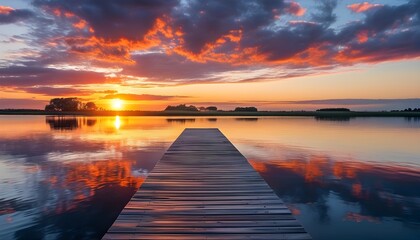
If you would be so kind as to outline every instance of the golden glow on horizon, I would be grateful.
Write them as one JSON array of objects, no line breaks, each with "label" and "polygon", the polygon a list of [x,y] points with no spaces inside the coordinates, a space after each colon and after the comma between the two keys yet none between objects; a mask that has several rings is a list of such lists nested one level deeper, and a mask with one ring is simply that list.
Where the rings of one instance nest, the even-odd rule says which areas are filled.
[{"label": "golden glow on horizon", "polygon": [[[417,81],[419,59],[400,62],[389,62],[376,65],[360,66],[356,69],[344,69],[340,72],[323,75],[304,76],[286,80],[236,83],[196,84],[173,86],[142,88],[141,94],[169,96],[169,100],[129,100],[121,97],[122,104],[120,109],[115,108],[113,104],[119,96],[105,98],[108,92],[138,94],[138,89],[129,85],[107,84],[86,84],[83,88],[88,95],[89,91],[93,94],[84,96],[70,95],[42,95],[38,93],[20,92],[11,88],[0,89],[0,109],[7,108],[24,108],[43,109],[52,97],[87,97],[103,108],[117,111],[122,110],[142,110],[149,111],[164,110],[167,105],[190,104],[197,106],[209,106],[214,105],[223,110],[231,110],[239,104],[243,104],[255,106],[261,110],[313,110],[324,107],[324,105],[292,104],[281,103],[285,101],[318,100],[323,99],[386,99],[419,98],[420,81]],[[372,107],[376,110],[382,110],[382,106]],[[353,109],[361,106],[348,106]],[[402,79],[397,83],[395,79]]]},{"label": "golden glow on horizon", "polygon": [[124,103],[123,100],[119,99],[113,99],[111,103],[112,109],[115,110],[122,110],[123,108]]}]

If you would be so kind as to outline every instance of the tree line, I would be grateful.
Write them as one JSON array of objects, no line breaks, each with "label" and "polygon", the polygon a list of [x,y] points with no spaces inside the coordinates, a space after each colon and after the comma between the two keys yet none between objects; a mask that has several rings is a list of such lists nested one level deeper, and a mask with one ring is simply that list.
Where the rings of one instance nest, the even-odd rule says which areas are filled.
[{"label": "tree line", "polygon": [[[45,107],[45,111],[67,112],[80,111],[90,111],[105,110],[98,107],[95,103],[91,101],[84,103],[79,98],[73,97],[71,98],[55,98],[51,99],[49,103]],[[207,111],[211,112],[220,111],[216,106],[201,107],[197,108],[196,106],[192,105],[181,104],[176,106],[167,106],[164,111],[187,111],[194,112],[203,111]],[[236,107],[234,111],[237,112],[256,112],[259,110],[255,107]]]},{"label": "tree line", "polygon": [[420,108],[407,108],[403,110],[393,110],[390,112],[420,112]]},{"label": "tree line", "polygon": [[[170,106],[172,105],[167,106],[165,110],[163,111],[189,111],[193,112],[204,111],[220,111],[216,106],[202,107],[197,108],[196,106],[192,105],[181,104],[176,106]],[[255,107],[236,107],[234,111],[237,112],[256,112],[259,110]]]},{"label": "tree line", "polygon": [[95,103],[90,101],[91,102],[83,103],[80,99],[76,98],[54,98],[50,100],[49,104],[45,106],[45,111],[90,111],[103,110],[99,108],[98,108]]}]

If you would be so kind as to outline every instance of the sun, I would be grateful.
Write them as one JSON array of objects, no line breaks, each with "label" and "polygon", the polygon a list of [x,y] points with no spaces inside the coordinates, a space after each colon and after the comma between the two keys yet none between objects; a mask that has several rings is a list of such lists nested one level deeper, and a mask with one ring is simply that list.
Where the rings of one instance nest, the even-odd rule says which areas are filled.
[{"label": "sun", "polygon": [[119,99],[113,99],[111,103],[112,107],[112,109],[117,110],[121,110],[123,107],[123,100]]}]

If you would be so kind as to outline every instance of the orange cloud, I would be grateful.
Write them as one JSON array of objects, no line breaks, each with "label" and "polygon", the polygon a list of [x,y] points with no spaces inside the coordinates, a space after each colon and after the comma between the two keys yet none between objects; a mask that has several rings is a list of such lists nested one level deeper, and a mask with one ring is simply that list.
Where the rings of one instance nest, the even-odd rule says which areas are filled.
[{"label": "orange cloud", "polygon": [[208,61],[224,62],[229,63],[234,63],[239,58],[240,54],[240,50],[238,47],[233,49],[234,52],[229,52],[217,51],[221,48],[228,44],[232,44],[237,45],[240,41],[242,37],[242,30],[230,30],[227,34],[223,35],[218,38],[213,42],[207,43],[199,53],[194,53],[188,50],[182,45],[184,41],[182,32],[178,31],[178,35],[181,37],[178,40],[180,44],[179,46],[175,47],[174,52],[189,59],[193,61],[204,63]]},{"label": "orange cloud", "polygon": [[320,44],[322,45],[317,45],[311,46],[303,50],[292,56],[282,59],[273,61],[273,63],[278,64],[291,64],[299,66],[307,65],[316,66],[322,66],[327,65],[331,63],[331,61],[328,57],[327,44]]},{"label": "orange cloud", "polygon": [[288,8],[286,8],[286,12],[287,12],[296,16],[302,16],[306,13],[306,9],[302,7],[301,6],[299,3],[295,2],[290,2]]},{"label": "orange cloud", "polygon": [[[46,8],[46,11],[51,12],[54,16],[59,17],[63,17],[71,19],[76,21],[78,22],[76,22],[72,24],[73,26],[74,27],[78,29],[83,29],[88,25],[87,21],[84,20],[77,16],[73,13],[72,12],[63,10],[59,8]],[[78,21],[76,20],[80,20]]]},{"label": "orange cloud", "polygon": [[68,18],[75,17],[75,14],[71,12],[62,10],[59,8],[53,8],[45,7],[44,9],[49,12],[50,12],[54,15],[58,17],[64,17]]},{"label": "orange cloud", "polygon": [[135,63],[130,59],[130,52],[134,47],[137,43],[124,38],[122,38],[117,41],[108,41],[102,38],[93,36],[88,38],[80,37],[69,37],[65,39],[66,44],[70,47],[69,51],[77,54],[81,54],[84,58],[88,58],[108,62],[113,62],[125,64],[131,64]]},{"label": "orange cloud", "polygon": [[[266,62],[268,56],[264,54],[259,53],[258,47],[249,47],[241,48],[240,43],[242,39],[243,35],[242,30],[232,30],[228,33],[223,35],[214,41],[206,44],[199,53],[194,53],[186,49],[182,44],[184,41],[182,38],[183,34],[178,33],[182,37],[179,39],[180,45],[174,48],[173,52],[185,57],[192,61],[203,63],[212,62],[229,63],[233,65],[244,65],[251,64],[259,62]],[[225,49],[231,49],[227,51],[222,51]]]},{"label": "orange cloud", "polygon": [[368,31],[362,31],[357,34],[357,38],[359,42],[359,43],[363,43],[367,42],[369,38],[368,37]]},{"label": "orange cloud", "polygon": [[[65,38],[65,42],[69,47],[70,52],[76,53],[88,58],[101,61],[125,64],[132,64],[136,63],[131,58],[131,52],[141,50],[145,50],[158,45],[161,43],[161,35],[165,38],[171,38],[176,35],[172,29],[162,18],[157,18],[154,25],[145,35],[142,40],[133,40],[123,37],[116,40],[106,39],[98,36],[84,37],[69,37]],[[76,29],[82,29],[86,27],[88,23],[82,19],[73,25]],[[94,34],[94,29],[90,26],[89,31]]]},{"label": "orange cloud", "polygon": [[87,26],[87,22],[85,20],[81,19],[80,21],[73,24],[74,27],[78,29],[83,29]]},{"label": "orange cloud", "polygon": [[359,13],[367,11],[373,8],[381,7],[384,5],[380,4],[372,4],[368,2],[364,2],[362,3],[358,3],[352,4],[347,6],[347,8],[356,13]]},{"label": "orange cloud", "polygon": [[169,19],[164,17],[160,18],[157,18],[155,21],[154,25],[146,34],[145,39],[152,39],[159,34],[163,34],[162,35],[167,38],[172,38],[175,36],[174,35],[172,27],[168,25],[167,21],[169,21]]},{"label": "orange cloud", "polygon": [[9,13],[13,11],[16,10],[12,8],[7,6],[0,6],[0,14],[6,15],[7,14],[11,14]]},{"label": "orange cloud", "polygon": [[75,14],[70,12],[64,12],[64,16],[68,18],[76,16],[75,15]]}]

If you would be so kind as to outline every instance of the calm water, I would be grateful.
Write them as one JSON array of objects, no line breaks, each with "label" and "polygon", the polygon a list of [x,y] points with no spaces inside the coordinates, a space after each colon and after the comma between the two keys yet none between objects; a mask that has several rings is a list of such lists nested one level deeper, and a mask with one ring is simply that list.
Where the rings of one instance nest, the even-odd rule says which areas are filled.
[{"label": "calm water", "polygon": [[250,161],[253,166],[288,205],[297,218],[315,239],[420,239],[420,119],[388,118],[322,119],[291,117],[261,118],[176,118],[156,117],[84,117],[0,116],[0,239],[97,239],[103,235],[164,152],[185,127],[218,127]]}]

